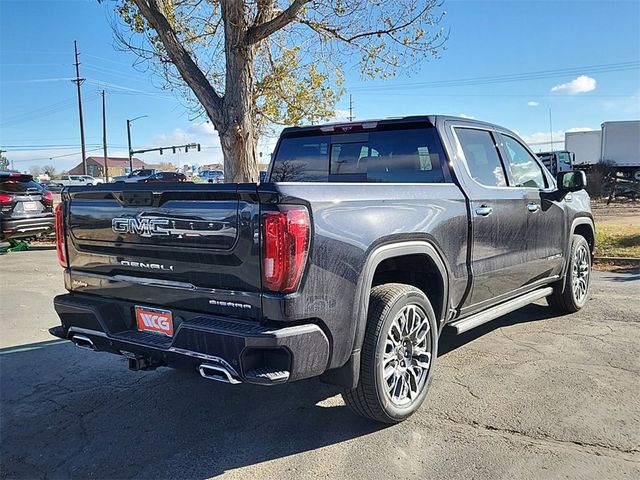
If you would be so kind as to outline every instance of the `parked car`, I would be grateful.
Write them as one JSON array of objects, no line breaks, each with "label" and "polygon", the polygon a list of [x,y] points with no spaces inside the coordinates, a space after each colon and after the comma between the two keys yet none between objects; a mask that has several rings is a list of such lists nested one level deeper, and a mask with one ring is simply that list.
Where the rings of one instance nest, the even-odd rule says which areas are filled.
[{"label": "parked car", "polygon": [[144,179],[139,181],[139,183],[164,182],[186,182],[187,178],[184,174],[175,172],[158,172]]},{"label": "parked car", "polygon": [[53,195],[41,185],[34,181],[32,175],[0,171],[0,241],[24,238],[35,237],[52,232],[54,228]]},{"label": "parked car", "polygon": [[104,181],[95,178],[88,175],[65,175],[55,182],[64,186],[79,186],[96,185]]},{"label": "parked car", "polygon": [[199,173],[199,177],[204,180],[208,183],[224,183],[224,172],[220,170],[206,170]]},{"label": "parked car", "polygon": [[116,176],[112,177],[111,182],[115,182],[136,183],[149,177],[161,171],[157,169],[149,168],[147,169],[139,169],[135,170],[128,175],[120,176]]},{"label": "parked car", "polygon": [[64,187],[65,186],[61,184],[56,180],[45,180],[40,182],[40,183],[44,188],[50,192],[55,193],[60,193]]},{"label": "parked car", "polygon": [[561,172],[556,180],[516,134],[502,127],[470,119],[441,116],[422,116],[283,129],[265,184],[167,184],[159,194],[157,185],[135,184],[114,188],[109,185],[65,190],[56,216],[60,230],[58,253],[69,292],[53,299],[62,324],[50,330],[53,335],[92,349],[126,356],[133,370],[170,366],[190,366],[207,379],[232,384],[276,385],[315,376],[343,387],[343,398],[354,412],[377,421],[396,424],[411,415],[423,402],[435,369],[439,336],[444,330],[457,335],[544,297],[557,312],[578,312],[587,301],[595,234],[584,172]]}]

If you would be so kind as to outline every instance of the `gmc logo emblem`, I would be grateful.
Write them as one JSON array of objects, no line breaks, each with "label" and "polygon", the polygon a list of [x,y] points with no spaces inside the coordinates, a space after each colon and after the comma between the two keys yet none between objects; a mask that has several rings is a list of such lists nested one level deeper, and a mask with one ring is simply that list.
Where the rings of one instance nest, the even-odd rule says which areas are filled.
[{"label": "gmc logo emblem", "polygon": [[144,217],[139,218],[112,218],[112,230],[116,233],[123,233],[136,234],[143,237],[160,236],[165,236],[170,234],[169,230],[164,230],[169,227],[169,220],[167,219]]}]

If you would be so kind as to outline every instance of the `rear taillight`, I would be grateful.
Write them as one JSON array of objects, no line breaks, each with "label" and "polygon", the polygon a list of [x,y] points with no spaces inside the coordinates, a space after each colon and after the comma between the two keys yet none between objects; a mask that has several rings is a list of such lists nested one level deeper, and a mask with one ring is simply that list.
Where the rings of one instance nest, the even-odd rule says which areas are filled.
[{"label": "rear taillight", "polygon": [[12,202],[14,198],[14,195],[0,194],[0,204],[7,204]]},{"label": "rear taillight", "polygon": [[48,202],[52,203],[53,201],[53,195],[51,192],[47,191],[42,195],[42,199],[46,200]]},{"label": "rear taillight", "polygon": [[59,263],[64,268],[68,267],[68,263],[66,254],[66,250],[64,234],[63,204],[61,203],[55,207],[55,222],[56,244],[57,255]]},{"label": "rear taillight", "polygon": [[309,245],[310,222],[308,210],[303,206],[280,206],[279,211],[264,213],[263,218],[263,276],[266,288],[271,291],[289,293],[296,290],[300,282],[306,262]]}]

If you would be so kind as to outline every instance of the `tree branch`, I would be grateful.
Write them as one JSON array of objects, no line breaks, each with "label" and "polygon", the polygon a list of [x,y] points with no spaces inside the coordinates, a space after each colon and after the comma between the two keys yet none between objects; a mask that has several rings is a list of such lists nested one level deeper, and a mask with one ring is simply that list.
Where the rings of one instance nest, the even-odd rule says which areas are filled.
[{"label": "tree branch", "polygon": [[289,7],[270,20],[260,24],[255,24],[248,29],[245,38],[246,43],[250,45],[257,43],[283,28],[292,22],[305,4],[310,2],[312,0],[294,0]]},{"label": "tree branch", "polygon": [[198,99],[214,119],[218,120],[222,119],[223,98],[217,93],[206,77],[196,64],[189,53],[183,46],[169,22],[155,0],[134,0],[140,12],[154,29],[161,39],[166,51],[183,79],[192,90]]}]

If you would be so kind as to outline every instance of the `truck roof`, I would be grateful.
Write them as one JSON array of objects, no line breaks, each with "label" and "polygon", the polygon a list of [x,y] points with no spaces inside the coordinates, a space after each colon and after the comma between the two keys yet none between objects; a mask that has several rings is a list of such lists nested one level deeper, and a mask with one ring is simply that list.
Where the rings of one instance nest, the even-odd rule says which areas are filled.
[{"label": "truck roof", "polygon": [[453,121],[488,127],[494,129],[505,130],[504,128],[490,123],[464,117],[444,115],[414,115],[410,116],[403,116],[340,122],[333,122],[314,125],[294,126],[283,129],[281,136],[302,133],[319,131],[326,133],[331,131],[336,128],[343,128],[353,126],[360,126],[368,124],[385,125],[412,124],[427,124],[434,126],[443,121]]}]

